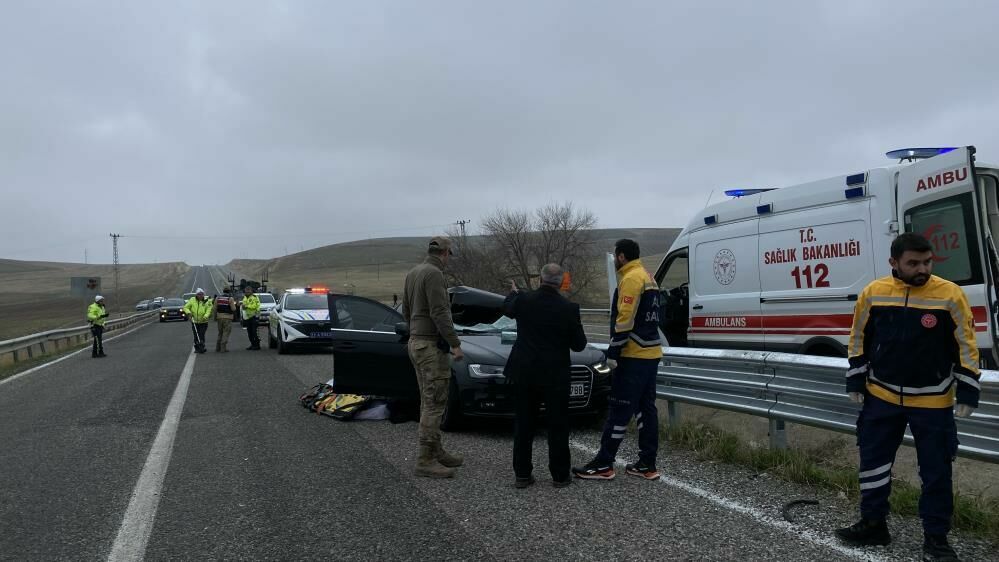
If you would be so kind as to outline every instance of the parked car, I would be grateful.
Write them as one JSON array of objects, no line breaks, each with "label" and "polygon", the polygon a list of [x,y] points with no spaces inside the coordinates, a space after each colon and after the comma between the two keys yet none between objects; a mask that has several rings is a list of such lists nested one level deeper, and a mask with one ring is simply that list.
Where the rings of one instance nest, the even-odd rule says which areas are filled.
[{"label": "parked car", "polygon": [[150,300],[143,300],[136,304],[135,309],[137,311],[144,311],[149,310],[150,306]]},{"label": "parked car", "polygon": [[267,325],[268,323],[271,312],[277,307],[277,301],[273,295],[273,294],[265,292],[254,293],[260,299],[259,322],[262,325]]},{"label": "parked car", "polygon": [[162,307],[165,300],[165,297],[156,297],[151,301],[150,306],[151,309],[157,309]]},{"label": "parked car", "polygon": [[294,347],[317,346],[329,346],[332,342],[331,324],[329,318],[327,292],[325,288],[290,288],[282,295],[280,303],[270,312],[268,319],[268,347],[277,349],[280,354],[286,353]]},{"label": "parked car", "polygon": [[192,298],[196,296],[196,293],[191,292],[193,293],[184,293],[181,297],[181,298],[185,303],[187,302]]},{"label": "parked car", "polygon": [[164,300],[162,307],[160,309],[160,322],[165,322],[179,320],[184,321],[188,320],[186,314],[183,310],[186,301],[179,298],[172,298]]},{"label": "parked car", "polygon": [[[327,301],[331,320],[334,363],[334,387],[339,392],[393,398],[418,400],[419,395],[417,381],[407,353],[408,329],[400,312],[376,301],[358,296],[330,294]],[[452,312],[465,355],[464,361],[452,361],[451,387],[442,425],[445,430],[457,429],[465,416],[488,417],[513,417],[515,397],[503,371],[516,335],[516,321],[502,315],[503,296],[465,286],[449,289]],[[611,370],[606,363],[603,352],[589,346],[584,351],[571,353],[571,374],[569,408],[571,414],[597,414],[605,409],[611,386]]]}]

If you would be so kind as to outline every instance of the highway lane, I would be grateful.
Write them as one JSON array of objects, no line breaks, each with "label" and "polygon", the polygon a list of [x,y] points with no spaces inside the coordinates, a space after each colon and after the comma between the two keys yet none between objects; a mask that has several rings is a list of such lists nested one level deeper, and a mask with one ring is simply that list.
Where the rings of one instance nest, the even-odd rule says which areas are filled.
[{"label": "highway lane", "polygon": [[[892,521],[900,545],[867,553],[841,547],[829,539],[829,528],[851,521],[856,509],[850,502],[736,468],[702,463],[683,453],[663,450],[661,467],[669,478],[662,485],[620,475],[612,482],[585,482],[557,491],[548,482],[543,438],[536,442],[537,486],[524,491],[512,488],[510,423],[477,424],[462,433],[445,435],[449,446],[467,455],[467,464],[452,481],[419,480],[412,475],[416,423],[341,422],[307,412],[296,401],[302,390],[331,376],[332,358],[322,353],[279,356],[273,350],[245,351],[246,332],[235,330],[230,353],[196,355],[186,397],[144,553],[146,559],[410,559],[522,559],[877,560],[910,559],[918,549],[918,521]],[[0,559],[106,559],[121,527],[131,497],[191,350],[190,329],[179,324],[153,324],[108,345],[108,360],[76,357],[0,387]],[[781,521],[780,508],[789,498],[819,496],[823,508],[803,514],[794,525]],[[578,427],[573,432],[574,462],[588,461],[599,438],[594,428]],[[197,268],[188,280],[208,290],[204,270]],[[632,438],[623,449],[621,459],[634,457]],[[210,327],[208,344],[211,349],[217,332]],[[976,543],[958,539],[968,549]]]}]

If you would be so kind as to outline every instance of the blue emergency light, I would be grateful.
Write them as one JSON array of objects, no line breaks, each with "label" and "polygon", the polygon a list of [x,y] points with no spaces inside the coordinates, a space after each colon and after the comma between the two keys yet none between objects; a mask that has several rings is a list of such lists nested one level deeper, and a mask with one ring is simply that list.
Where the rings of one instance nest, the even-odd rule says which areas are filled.
[{"label": "blue emergency light", "polygon": [[906,160],[913,161],[919,159],[926,159],[955,150],[957,147],[924,147],[920,148],[907,148],[899,149],[887,152],[886,156],[891,159]]},{"label": "blue emergency light", "polygon": [[739,198],[740,197],[758,194],[772,190],[774,188],[763,188],[761,189],[735,189],[725,190],[724,193],[727,196]]}]

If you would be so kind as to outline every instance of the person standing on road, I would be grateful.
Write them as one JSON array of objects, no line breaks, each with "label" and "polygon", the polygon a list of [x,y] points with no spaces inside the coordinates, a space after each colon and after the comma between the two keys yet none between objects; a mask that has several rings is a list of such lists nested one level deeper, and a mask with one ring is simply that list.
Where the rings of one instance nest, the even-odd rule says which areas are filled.
[{"label": "person standing on road", "polygon": [[218,331],[218,337],[215,350],[217,352],[228,352],[227,346],[236,309],[234,301],[229,287],[225,287],[222,295],[214,299],[214,316],[216,320]]},{"label": "person standing on road", "polygon": [[463,465],[463,457],[449,453],[442,447],[440,425],[448,396],[451,371],[449,352],[456,362],[463,360],[464,355],[452,321],[446,283],[443,272],[451,254],[451,241],[444,237],[433,237],[429,243],[427,257],[423,263],[413,268],[406,276],[402,307],[402,314],[409,326],[408,353],[417,376],[421,397],[421,411],[418,444],[419,448],[415,471],[415,475],[436,478],[454,477],[456,467]]},{"label": "person standing on road", "polygon": [[211,300],[207,299],[203,289],[198,288],[195,295],[184,305],[183,309],[185,313],[192,322],[192,329],[194,336],[194,348],[196,353],[206,353],[205,340],[208,324],[213,311],[213,304]]},{"label": "person standing on road", "polygon": [[892,541],[887,525],[892,468],[907,425],[914,438],[922,486],[919,509],[924,531],[923,560],[959,560],[947,540],[953,511],[952,464],[957,452],[958,441],[953,410],[956,396],[958,417],[968,417],[979,404],[979,359],[973,315],[964,291],[957,285],[932,274],[933,254],[931,243],[916,233],[899,234],[890,247],[892,276],[874,280],[861,293],[856,303],[849,347],[849,366],[845,387],[851,400],[863,405],[857,420],[857,439],[860,455],[861,519],[852,526],[835,531],[842,540],[852,545],[887,545]]},{"label": "person standing on road", "polygon": [[582,479],[609,480],[615,477],[614,461],[632,416],[636,417],[639,436],[639,460],[635,463],[626,465],[626,473],[650,480],[658,480],[660,475],[656,468],[658,445],[658,413],[656,405],[656,379],[662,355],[662,343],[659,331],[659,288],[640,260],[640,249],[638,243],[629,239],[622,239],[616,242],[614,252],[618,283],[613,299],[611,314],[610,341],[607,352],[608,364],[614,370],[608,417],[604,427],[599,451],[594,459],[582,467],[572,468],[575,476]]},{"label": "person standing on road", "polygon": [[513,462],[516,488],[526,488],[534,483],[532,457],[535,420],[540,401],[544,400],[547,416],[549,457],[549,468],[555,488],[571,485],[571,460],[569,444],[568,402],[570,389],[570,351],[582,351],[588,343],[580,319],[579,305],[569,301],[558,292],[564,276],[559,264],[547,264],[542,268],[540,289],[528,292],[520,292],[515,283],[511,283],[512,291],[504,303],[504,314],[517,321],[517,336],[504,370],[507,381],[514,385],[516,399]]},{"label": "person standing on road", "polygon": [[253,288],[248,285],[244,289],[244,297],[239,306],[240,314],[249,339],[250,345],[246,350],[260,350],[260,339],[258,333],[258,316],[260,308],[260,300],[253,292]]},{"label": "person standing on road", "polygon": [[106,357],[103,346],[103,335],[106,318],[110,317],[106,309],[103,296],[97,295],[94,303],[90,304],[87,311],[87,318],[90,325],[93,340],[92,349],[92,358],[101,358]]}]

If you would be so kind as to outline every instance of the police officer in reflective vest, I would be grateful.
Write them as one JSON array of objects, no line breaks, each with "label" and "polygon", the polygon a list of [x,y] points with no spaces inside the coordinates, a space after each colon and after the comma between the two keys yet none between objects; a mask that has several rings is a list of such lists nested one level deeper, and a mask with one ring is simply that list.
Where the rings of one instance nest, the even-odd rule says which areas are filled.
[{"label": "police officer in reflective vest", "polygon": [[106,357],[103,346],[103,335],[105,322],[109,314],[106,310],[103,296],[97,295],[94,303],[90,304],[87,311],[87,317],[93,338],[92,351],[92,358],[101,358]]},{"label": "police officer in reflective vest", "polygon": [[192,322],[192,329],[194,333],[194,348],[196,353],[206,353],[205,340],[208,324],[211,317],[213,309],[213,304],[211,300],[207,299],[203,289],[199,288],[196,291],[196,295],[187,302],[184,307],[185,312]]},{"label": "police officer in reflective vest", "polygon": [[247,285],[244,289],[244,297],[239,306],[242,319],[251,345],[245,349],[250,350],[260,350],[260,339],[258,333],[258,315],[260,308],[260,300],[253,292],[253,288]]},{"label": "police officer in reflective vest", "polygon": [[216,320],[218,331],[218,337],[215,350],[217,352],[228,352],[227,346],[236,309],[234,301],[231,295],[231,291],[229,287],[225,287],[222,295],[214,299],[214,315]]},{"label": "police officer in reflective vest", "polygon": [[958,446],[954,414],[955,396],[958,417],[968,417],[978,405],[980,390],[978,363],[979,359],[973,315],[963,290],[954,283],[933,275],[933,248],[924,237],[909,232],[897,236],[891,247],[892,276],[873,281],[861,293],[856,304],[849,347],[849,366],[845,387],[852,401],[863,404],[857,423],[857,438],[860,454],[861,519],[852,526],[835,531],[842,540],[853,545],[888,545],[892,540],[886,524],[893,464],[907,426],[914,437],[922,486],[919,511],[924,531],[923,560],[959,560],[947,540],[953,508],[952,465]]}]

